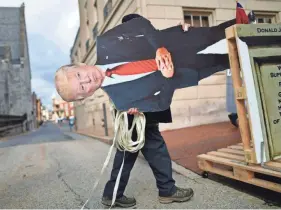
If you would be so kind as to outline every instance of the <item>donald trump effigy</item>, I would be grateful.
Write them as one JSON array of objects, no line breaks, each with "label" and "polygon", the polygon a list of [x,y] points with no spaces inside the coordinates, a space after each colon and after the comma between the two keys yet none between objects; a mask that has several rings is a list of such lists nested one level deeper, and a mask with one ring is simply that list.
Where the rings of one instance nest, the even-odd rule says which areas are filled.
[{"label": "donald trump effigy", "polygon": [[[199,81],[221,71],[229,69],[229,62],[227,46],[225,38],[225,29],[237,23],[235,19],[225,22],[216,26],[195,28],[187,24],[180,25],[160,30],[155,29],[149,20],[136,14],[131,14],[123,17],[121,24],[97,37],[97,59],[94,66],[79,63],[62,66],[56,73],[55,80],[56,88],[60,96],[66,101],[75,101],[82,100],[94,94],[96,90],[101,89],[107,93],[117,112],[115,120],[115,134],[109,154],[101,171],[101,175],[108,164],[113,145],[117,147],[116,153],[110,178],[105,187],[102,200],[103,204],[108,206],[117,205],[121,207],[131,207],[136,204],[136,200],[125,196],[124,192],[129,179],[130,173],[137,158],[140,149],[148,162],[156,179],[156,184],[159,191],[159,199],[160,203],[182,202],[190,200],[194,194],[193,189],[177,187],[172,176],[172,165],[168,150],[159,130],[158,124],[172,121],[171,113],[169,109],[175,90],[198,85]],[[127,111],[130,115],[134,115],[133,119],[126,115]],[[93,189],[97,186],[99,179],[97,179]]]},{"label": "donald trump effigy", "polygon": [[170,106],[172,100],[173,94],[176,89],[194,86],[201,80],[208,77],[217,72],[225,70],[229,68],[229,61],[225,39],[225,29],[230,26],[235,24],[235,19],[228,21],[217,26],[196,28],[190,27],[187,32],[183,31],[181,26],[176,26],[161,30],[155,29],[148,19],[139,17],[117,26],[97,38],[97,60],[95,66],[90,66],[83,64],[77,64],[64,66],[56,73],[56,82],[58,92],[65,101],[73,101],[82,99],[90,96],[99,88],[103,89],[109,96],[118,111],[125,111],[133,107],[137,108],[142,112],[153,112],[165,110]]}]

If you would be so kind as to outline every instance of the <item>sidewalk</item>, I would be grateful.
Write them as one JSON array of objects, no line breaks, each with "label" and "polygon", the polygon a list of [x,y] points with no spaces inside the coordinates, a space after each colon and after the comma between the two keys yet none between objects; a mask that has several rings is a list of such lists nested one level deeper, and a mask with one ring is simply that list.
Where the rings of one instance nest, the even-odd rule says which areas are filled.
[{"label": "sidewalk", "polygon": [[197,160],[197,156],[199,155],[235,144],[240,143],[241,139],[239,128],[234,127],[230,122],[221,122],[223,123],[218,123],[191,127],[169,131],[161,132],[164,138],[168,148],[172,160],[178,164],[196,173],[201,174],[202,172],[198,167]]}]

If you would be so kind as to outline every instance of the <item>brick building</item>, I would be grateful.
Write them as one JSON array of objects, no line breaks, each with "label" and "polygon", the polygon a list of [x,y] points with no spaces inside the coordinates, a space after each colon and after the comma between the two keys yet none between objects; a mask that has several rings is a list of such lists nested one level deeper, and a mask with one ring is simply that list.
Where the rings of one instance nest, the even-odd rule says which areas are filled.
[{"label": "brick building", "polygon": [[38,127],[38,122],[37,118],[38,114],[38,105],[37,101],[38,102],[36,93],[34,91],[32,94],[32,112],[33,120],[35,123],[35,127]]},{"label": "brick building", "polygon": [[25,18],[25,7],[23,3],[20,7],[0,7],[0,79],[0,113],[8,115],[27,115],[27,130],[34,128],[35,124],[34,120],[32,100],[31,81],[31,74],[26,27]]},{"label": "brick building", "polygon": [[[80,26],[73,44],[70,56],[72,62],[81,62],[89,64],[94,64],[96,59],[96,37],[101,34],[119,24],[123,16],[130,13],[137,13],[149,19],[158,30],[177,25],[182,21],[185,21],[196,27],[207,26],[213,26],[225,21],[235,18],[236,5],[234,0],[79,0]],[[226,111],[226,71],[216,74],[201,81],[198,86],[177,90],[174,95],[171,107],[173,118],[173,123],[160,125],[161,130],[173,129],[204,124],[226,121],[228,113]],[[98,90],[92,97],[86,99],[84,103],[75,103],[76,121],[78,130],[88,130],[94,132],[98,135],[113,135],[113,125],[108,103],[108,97],[102,90]],[[259,23],[269,23],[280,22],[281,18],[281,0],[240,0],[247,13],[252,10],[256,13]]]},{"label": "brick building", "polygon": [[39,127],[39,126],[42,121],[42,106],[41,99],[36,99],[36,113],[37,127]]},{"label": "brick building", "polygon": [[69,118],[70,116],[74,116],[74,106],[73,102],[67,102],[63,100],[60,98],[55,98],[55,96],[52,100],[53,112],[54,116],[53,117],[54,120],[56,120],[60,118]]}]

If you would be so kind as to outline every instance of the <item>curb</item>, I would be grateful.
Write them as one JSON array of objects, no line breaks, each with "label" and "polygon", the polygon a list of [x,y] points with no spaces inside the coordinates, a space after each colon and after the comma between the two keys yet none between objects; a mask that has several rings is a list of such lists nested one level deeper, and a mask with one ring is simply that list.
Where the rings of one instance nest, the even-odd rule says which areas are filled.
[{"label": "curb", "polygon": [[[189,170],[178,164],[172,160],[172,170],[177,173],[186,177],[192,178],[196,178],[201,177],[201,176]],[[87,136],[94,139],[102,142],[107,144],[111,146],[112,145],[112,141],[113,139],[109,137],[107,138],[102,137],[100,136],[96,136],[89,134],[81,132],[74,131],[74,133],[81,135]],[[142,153],[139,153],[138,158],[140,158],[144,160],[146,160]]]},{"label": "curb", "polygon": [[107,138],[102,137],[100,136],[96,136],[82,132],[74,131],[72,132],[77,134],[86,136],[92,138],[96,140],[98,140],[109,145],[112,145],[112,141],[113,139],[109,137]]}]

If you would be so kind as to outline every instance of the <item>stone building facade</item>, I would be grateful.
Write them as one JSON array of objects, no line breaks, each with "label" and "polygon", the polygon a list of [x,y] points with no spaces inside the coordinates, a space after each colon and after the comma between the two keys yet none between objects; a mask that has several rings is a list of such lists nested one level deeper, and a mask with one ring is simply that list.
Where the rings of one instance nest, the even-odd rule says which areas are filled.
[{"label": "stone building facade", "polygon": [[[236,5],[234,0],[79,0],[80,27],[78,31],[71,51],[70,56],[72,62],[81,62],[93,65],[96,60],[96,37],[101,34],[119,24],[123,16],[130,13],[137,13],[149,19],[157,29],[162,29],[176,25],[183,21],[187,22],[196,27],[207,26],[213,26],[223,22],[235,18]],[[226,71],[215,74],[201,81],[198,86],[181,89],[176,91],[174,95],[171,107],[173,118],[173,123],[160,125],[161,130],[175,129],[180,128],[224,121],[228,120],[226,109]],[[101,89],[91,97],[85,100],[84,103],[75,103],[75,109],[78,130],[90,130],[98,135],[105,135],[105,128],[108,128],[108,136],[113,134],[113,129],[112,119],[109,108],[108,97]],[[256,13],[259,23],[269,23],[280,22],[281,18],[281,0],[240,0],[247,13],[252,10]]]},{"label": "stone building facade", "polygon": [[27,36],[25,18],[25,7],[23,3],[20,7],[0,7],[0,76],[0,113],[10,115],[20,115],[27,114],[27,129],[33,129],[35,125],[34,118],[34,114],[32,102],[31,79],[31,73],[29,56]]}]

